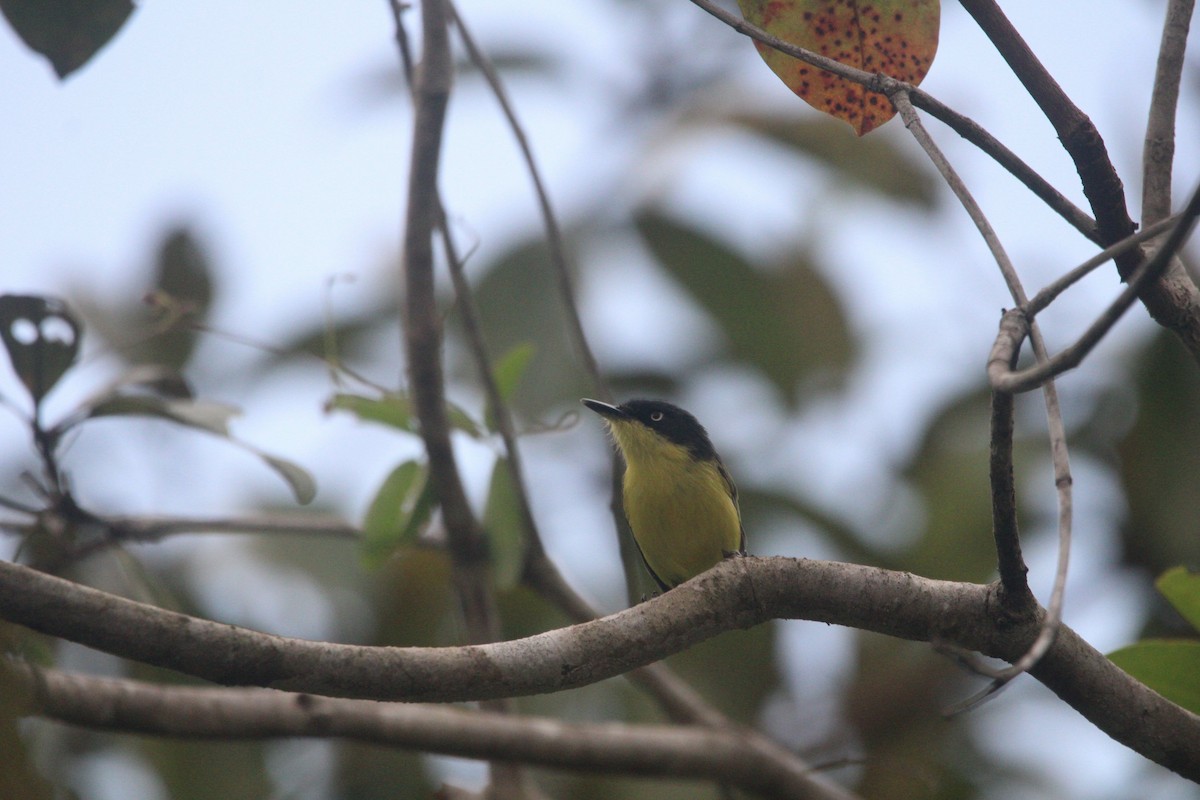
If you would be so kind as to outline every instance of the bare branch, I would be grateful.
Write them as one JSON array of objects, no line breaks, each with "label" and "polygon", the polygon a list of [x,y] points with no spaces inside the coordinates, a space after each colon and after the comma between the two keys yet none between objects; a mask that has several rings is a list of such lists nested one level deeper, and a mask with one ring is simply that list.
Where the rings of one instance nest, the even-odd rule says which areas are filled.
[{"label": "bare branch", "polygon": [[1035,604],[1026,576],[1028,569],[1022,557],[1017,512],[1013,460],[1014,416],[1014,398],[1012,394],[992,391],[992,397],[989,472],[990,476],[993,526],[1001,584],[1004,590],[1003,599],[1006,607],[1024,608]]},{"label": "bare branch", "polygon": [[[423,52],[418,68],[411,72],[415,112],[404,251],[407,308],[406,341],[412,395],[428,457],[431,478],[446,527],[454,584],[470,642],[491,642],[499,638],[501,628],[490,574],[488,542],[467,501],[449,434],[441,359],[441,321],[436,301],[433,262],[433,234],[440,228],[447,244],[453,244],[444,226],[445,217],[437,182],[445,113],[453,73],[448,33],[448,0],[424,0],[421,11]],[[508,764],[491,764],[490,794],[499,800],[532,796],[534,791],[523,772]],[[410,71],[401,11],[392,5],[403,66]],[[500,697],[487,705],[492,711],[511,711],[509,702]]]},{"label": "bare branch", "polygon": [[[997,671],[979,664],[975,668],[982,673],[993,676],[996,682],[988,694],[993,693],[1001,685],[1036,664],[1052,644],[1060,625],[1064,601],[1071,542],[1073,502],[1071,488],[1072,484],[1066,435],[1056,388],[1051,380],[1042,386],[1046,410],[1048,431],[1058,504],[1058,521],[1059,543],[1055,578],[1047,612],[1038,635],[1027,652],[1005,669]],[[990,224],[961,179],[923,128],[904,90],[889,96],[907,127],[928,154],[975,223],[992,252],[1013,298],[1020,306],[1028,302],[1019,277]],[[1034,353],[1039,363],[1047,361],[1049,356],[1036,322],[1029,322],[1028,331]],[[1001,551],[998,555],[1002,562],[1010,557]],[[993,357],[989,362],[989,370],[994,362]]]},{"label": "bare branch", "polygon": [[765,757],[734,733],[656,725],[584,724],[442,707],[331,698],[261,689],[236,689],[165,686],[130,680],[88,677],[50,670],[11,669],[32,700],[32,712],[58,721],[94,729],[196,739],[258,739],[284,737],[342,738],[462,757],[519,762],[555,768],[642,776],[724,780],[761,796],[821,800],[848,800],[854,796],[830,783],[817,787],[813,777]]},{"label": "bare branch", "polygon": [[1165,18],[1155,76],[1153,83],[1147,128],[1144,141],[1143,160],[1142,223],[1148,224],[1161,220],[1170,214],[1172,189],[1171,182],[1175,143],[1175,119],[1189,28],[1195,0],[1170,0]]},{"label": "bare branch", "polygon": [[[447,702],[549,692],[586,685],[660,659],[725,630],[750,627],[772,618],[805,619],[854,627],[910,640],[947,642],[1005,660],[1021,658],[1042,630],[1040,617],[1015,623],[995,619],[996,587],[934,580],[860,565],[799,559],[746,557],[722,562],[705,574],[636,607],[596,621],[507,642],[440,648],[394,648],[341,645],[274,636],[147,606],[10,563],[0,561],[0,616],[13,622],[107,652],[226,684],[254,685],[344,697]],[[1128,676],[1064,625],[1031,673],[1115,740],[1192,780],[1200,780],[1200,718],[1175,705]]]},{"label": "bare branch", "polygon": [[414,74],[415,113],[403,258],[406,286],[406,343],[411,391],[427,452],[431,477],[445,523],[450,552],[455,566],[455,586],[465,615],[468,634],[474,641],[492,640],[499,629],[485,574],[488,561],[487,541],[467,501],[450,439],[444,394],[444,380],[441,359],[441,321],[434,290],[433,234],[440,220],[437,181],[444,118],[452,77],[452,70],[443,0],[429,0],[422,6],[423,57]]},{"label": "bare branch", "polygon": [[[997,48],[1053,126],[1079,173],[1083,190],[1096,216],[1103,245],[1125,239],[1135,228],[1127,209],[1121,181],[1109,157],[1103,140],[1093,123],[1071,100],[1039,61],[994,0],[961,0],[962,4]],[[1200,292],[1180,265],[1167,265],[1167,271],[1141,289],[1140,298],[1155,321],[1178,336],[1196,360],[1200,361]],[[1126,253],[1115,260],[1122,280],[1130,281],[1142,260],[1136,254]]]},{"label": "bare branch", "polygon": [[452,3],[447,1],[461,39],[472,61],[480,71],[491,89],[516,140],[533,184],[546,235],[546,239],[561,301],[566,312],[569,332],[584,367],[601,399],[611,402],[612,396],[600,370],[583,328],[576,301],[561,230],[530,144],[497,70],[477,44]]},{"label": "bare branch", "polygon": [[1011,392],[1021,392],[1036,388],[1049,379],[1078,365],[1137,299],[1140,291],[1155,281],[1170,264],[1190,234],[1200,212],[1200,188],[1198,188],[1179,217],[1163,246],[1136,271],[1125,288],[1075,343],[1056,354],[1053,358],[1022,371],[996,371],[990,379],[994,389]]},{"label": "bare branch", "polygon": [[1169,230],[1180,217],[1176,215],[1159,221],[1134,234],[1106,248],[1046,286],[1025,304],[1024,309],[1027,316],[1032,319],[1052,302],[1061,293],[1097,268],[1113,258],[1156,236]]}]

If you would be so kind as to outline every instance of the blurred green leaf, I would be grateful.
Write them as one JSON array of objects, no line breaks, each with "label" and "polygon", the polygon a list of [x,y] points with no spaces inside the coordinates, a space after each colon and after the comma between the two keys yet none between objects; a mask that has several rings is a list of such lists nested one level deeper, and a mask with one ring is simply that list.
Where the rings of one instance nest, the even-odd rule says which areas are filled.
[{"label": "blurred green leaf", "polygon": [[337,393],[325,405],[326,410],[343,410],[352,413],[362,421],[368,421],[411,432],[416,432],[410,401],[407,396],[391,394],[376,398],[344,393]]},{"label": "blurred green leaf", "polygon": [[[106,349],[129,364],[139,366],[157,365],[181,372],[191,363],[214,302],[220,291],[220,271],[215,268],[205,243],[188,223],[178,222],[164,229],[140,276],[135,279],[145,290],[141,295],[123,294],[114,301],[85,284],[73,291],[73,305],[91,335],[103,341]],[[228,372],[227,365],[222,365],[220,372]],[[243,340],[243,346],[256,347]]]},{"label": "blurred green leaf", "polygon": [[1144,348],[1132,354],[1136,400],[1136,420],[1118,446],[1118,464],[1129,509],[1120,529],[1126,561],[1158,575],[1179,564],[1200,564],[1200,491],[1196,491],[1200,468],[1200,415],[1194,412],[1200,405],[1200,374],[1194,362],[1172,334],[1163,331],[1150,339]]},{"label": "blurred green leaf", "polygon": [[[781,515],[795,518],[817,529],[825,539],[838,548],[844,558],[859,563],[867,563],[886,568],[891,568],[890,555],[872,547],[859,536],[852,527],[832,514],[811,503],[784,492],[764,490],[751,486],[739,486],[739,504],[747,530],[755,529],[759,517],[770,515]],[[750,551],[754,552],[754,543],[750,541]]]},{"label": "blurred green leaf", "polygon": [[[475,300],[478,307],[485,337],[495,352],[507,352],[527,342],[537,342],[537,357],[529,361],[517,386],[509,399],[514,405],[539,411],[585,392],[586,386],[577,358],[567,335],[566,319],[556,292],[552,290],[556,280],[544,241],[538,236],[518,243],[489,265],[475,288]],[[452,309],[448,321],[457,324],[458,318]],[[567,248],[572,247],[573,241],[568,237]]]},{"label": "blurred green leaf", "polygon": [[[858,139],[848,136],[840,122],[824,118],[802,120],[772,111],[723,113],[716,121],[733,124],[789,149],[823,162],[841,178],[847,178],[864,188],[897,201],[929,210],[934,208],[939,197],[937,176],[926,166],[927,162],[913,158],[912,150],[898,146],[900,140],[877,136]],[[712,123],[711,118],[703,118],[701,122]]]},{"label": "blurred green leaf", "polygon": [[50,297],[18,295],[1,295],[0,300],[0,336],[14,370],[37,406],[75,361],[81,344],[82,328],[64,301]]},{"label": "blurred green leaf", "polygon": [[483,518],[483,525],[488,535],[491,551],[494,578],[498,589],[502,591],[513,588],[520,580],[524,564],[525,546],[525,530],[513,479],[507,460],[498,459],[494,466]]},{"label": "blurred green leaf", "polygon": [[[6,658],[0,665],[0,797],[27,800],[51,800],[63,792],[44,778],[35,764],[34,754],[37,748],[31,737],[27,742],[28,729],[22,737],[23,718],[29,714],[33,701],[30,691],[12,670]],[[5,638],[8,623],[0,623],[0,643]],[[9,653],[9,648],[0,646],[0,652]]]},{"label": "blurred green leaf", "polygon": [[220,798],[269,798],[279,793],[267,771],[269,743],[258,741],[212,741],[201,744],[193,741],[147,736],[136,739],[136,748],[155,776],[159,794],[174,800],[216,800]]},{"label": "blurred green leaf", "polygon": [[[535,352],[534,346],[530,343],[522,343],[512,348],[499,359],[493,366],[493,374],[502,401],[507,403],[515,392],[525,371]],[[495,411],[489,403],[485,416],[485,424],[488,429],[494,431],[498,429],[495,417]]]},{"label": "blurred green leaf", "polygon": [[96,52],[111,40],[124,24],[134,9],[133,3],[127,0],[0,0],[0,9],[13,29],[29,48],[47,57],[59,78],[64,78],[88,62]]},{"label": "blurred green leaf", "polygon": [[1174,608],[1200,633],[1200,576],[1183,567],[1177,567],[1168,571],[1159,577],[1155,584],[1158,591],[1166,597]]},{"label": "blurred green leaf", "polygon": [[228,424],[231,419],[241,413],[239,408],[224,403],[194,399],[167,398],[151,395],[112,395],[97,402],[90,408],[89,419],[111,416],[149,416],[167,420],[225,437],[231,436]]},{"label": "blurred green leaf", "polygon": [[[911,460],[904,467],[903,476],[919,494],[923,515],[915,542],[897,557],[895,567],[931,577],[956,580],[989,580],[997,569],[992,528],[989,469],[990,392],[981,386],[948,401],[932,418]],[[1044,445],[1033,437],[1018,436],[1014,442],[1014,457],[1017,475],[1027,475],[1039,461],[1046,462]],[[1026,530],[1034,527],[1040,521],[1022,502],[1022,493],[1018,491],[1021,519]]]},{"label": "blurred green leaf", "polygon": [[[360,420],[374,422],[413,433],[419,433],[419,427],[410,397],[406,394],[389,392],[377,397],[373,397],[339,392],[326,402],[326,410],[345,410],[357,416]],[[466,411],[453,404],[448,404],[448,418],[452,428],[466,433],[475,438],[483,438],[488,434]]]},{"label": "blurred green leaf", "polygon": [[500,358],[494,366],[494,374],[498,389],[502,398],[506,400],[510,399],[535,352],[535,346],[529,342],[524,342],[513,347]]},{"label": "blurred green leaf", "polygon": [[237,444],[255,454],[284,479],[292,491],[297,502],[305,505],[311,502],[316,496],[317,487],[314,479],[308,471],[294,462],[272,455],[237,440],[232,440]]},{"label": "blurred green leaf", "polygon": [[647,209],[637,215],[637,230],[658,261],[710,315],[729,340],[735,357],[757,366],[791,403],[797,400],[801,379],[840,377],[851,361],[855,347],[839,300],[812,266],[802,256],[781,267],[755,265],[705,233]]},{"label": "blurred green leaf", "polygon": [[667,659],[668,663],[715,706],[739,722],[750,724],[757,720],[764,704],[780,684],[777,643],[777,623],[771,622],[746,630],[731,631],[700,643]]},{"label": "blurred green leaf", "polygon": [[[121,348],[123,355],[132,362],[159,364],[182,370],[191,359],[199,334],[195,326],[207,318],[216,290],[212,266],[205,248],[190,228],[178,224],[166,231],[155,255],[153,291],[145,297],[149,313],[141,309],[135,324],[147,332],[132,343],[125,343]],[[119,336],[129,337],[128,330],[118,332]]]},{"label": "blurred green leaf", "polygon": [[428,472],[425,464],[410,460],[399,465],[386,477],[369,506],[364,519],[361,549],[362,563],[368,568],[378,568],[399,549],[414,542],[432,513],[435,501],[432,487],[428,481]]},{"label": "blurred green leaf", "polygon": [[[297,464],[267,453],[252,445],[233,437],[229,427],[230,420],[241,412],[233,405],[187,397],[169,396],[147,393],[128,393],[129,389],[136,386],[147,387],[148,383],[132,378],[117,382],[111,390],[89,402],[83,410],[83,416],[72,418],[66,425],[73,425],[83,420],[115,416],[146,416],[162,419],[216,435],[257,457],[285,480],[298,503],[305,504],[311,502],[316,493],[316,484],[310,474]],[[133,375],[157,374],[158,370],[151,368],[150,373],[143,369],[131,371]]]},{"label": "blurred green leaf", "polygon": [[1122,669],[1171,701],[1195,713],[1200,714],[1200,642],[1184,640],[1145,640],[1112,652],[1108,657]]},{"label": "blurred green leaf", "polygon": [[[847,734],[872,756],[863,760],[855,789],[857,795],[864,798],[927,798],[931,800],[965,800],[985,796],[980,787],[986,779],[996,777],[993,763],[981,754],[969,720],[958,717],[948,720],[942,712],[951,703],[972,691],[966,672],[938,653],[891,637],[855,631],[856,652],[849,660],[850,668],[838,683]],[[1009,794],[1013,781],[1004,779],[1002,796],[1025,796],[1020,792]]]}]

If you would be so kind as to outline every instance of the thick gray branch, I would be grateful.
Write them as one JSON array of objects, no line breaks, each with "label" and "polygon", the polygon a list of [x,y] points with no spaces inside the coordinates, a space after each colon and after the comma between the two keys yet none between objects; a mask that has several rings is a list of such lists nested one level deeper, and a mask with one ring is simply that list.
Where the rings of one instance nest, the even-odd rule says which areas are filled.
[{"label": "thick gray branch", "polygon": [[[0,562],[0,616],[33,629],[125,657],[230,685],[256,685],[335,696],[418,701],[458,701],[544,693],[586,685],[658,660],[726,630],[751,627],[772,618],[804,619],[848,626],[912,640],[948,643],[1010,661],[1020,658],[1038,634],[1041,614],[1014,621],[997,614],[997,586],[931,580],[910,574],[857,565],[799,559],[747,557],[726,561],[698,578],[639,606],[601,619],[509,642],[444,648],[389,648],[331,644],[279,637],[159,609],[91,589],[8,562]],[[1200,718],[1173,704],[1125,674],[1064,625],[1032,674],[1111,737],[1191,780],[1200,780]]]},{"label": "thick gray branch", "polygon": [[21,667],[16,674],[31,698],[31,712],[52,719],[89,728],[197,739],[257,739],[277,737],[337,737],[470,758],[512,761],[558,768],[647,776],[720,780],[769,797],[844,799],[853,796],[831,785],[816,787],[812,776],[764,755],[734,731],[662,725],[582,724],[453,708],[332,698],[262,689],[205,688],[155,685],[137,681],[78,676],[52,670],[34,672]]}]

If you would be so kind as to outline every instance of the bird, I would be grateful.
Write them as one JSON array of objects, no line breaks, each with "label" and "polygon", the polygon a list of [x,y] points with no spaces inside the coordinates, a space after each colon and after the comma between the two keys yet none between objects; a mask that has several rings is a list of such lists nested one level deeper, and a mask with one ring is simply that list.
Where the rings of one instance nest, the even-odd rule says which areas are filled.
[{"label": "bird", "polygon": [[745,554],[745,534],[741,520],[736,486],[699,421],[686,410],[662,400],[634,399],[617,406],[588,398],[581,402],[604,420],[625,463],[622,492],[624,511],[643,562],[654,581],[664,593],[710,568],[728,556]]}]

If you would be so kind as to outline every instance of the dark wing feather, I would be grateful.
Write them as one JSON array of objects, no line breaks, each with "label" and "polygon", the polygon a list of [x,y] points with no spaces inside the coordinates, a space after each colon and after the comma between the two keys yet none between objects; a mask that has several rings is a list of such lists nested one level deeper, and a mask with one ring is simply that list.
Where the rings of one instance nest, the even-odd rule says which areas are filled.
[{"label": "dark wing feather", "polygon": [[725,484],[728,493],[738,512],[740,532],[741,536],[739,548],[739,551],[743,556],[746,552],[746,536],[744,528],[740,523],[740,507],[738,503],[738,490],[723,462],[717,459],[717,465],[718,471]]}]

